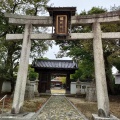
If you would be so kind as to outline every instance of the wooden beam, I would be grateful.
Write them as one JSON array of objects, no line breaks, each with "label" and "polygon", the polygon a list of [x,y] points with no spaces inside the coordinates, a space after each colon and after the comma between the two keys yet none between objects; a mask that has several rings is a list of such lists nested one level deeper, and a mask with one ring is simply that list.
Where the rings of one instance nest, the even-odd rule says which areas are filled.
[{"label": "wooden beam", "polygon": [[[70,33],[72,34],[65,39],[68,40],[73,40],[88,39],[93,39],[93,33]],[[54,38],[52,34],[42,33],[38,34],[31,34],[31,39],[34,40],[58,40]],[[120,32],[111,32],[107,33],[102,33],[102,39],[119,39],[120,37]],[[23,38],[23,34],[7,34],[6,36],[6,40],[12,40],[10,41],[15,40],[22,40]]]},{"label": "wooden beam", "polygon": [[102,38],[105,39],[120,39],[120,32],[110,32],[106,33],[102,33]]},{"label": "wooden beam", "polygon": [[[51,17],[42,17],[44,18],[40,17],[40,19],[24,19],[20,18],[22,19],[18,18],[20,19],[16,18],[9,18],[9,23],[17,25],[18,23],[18,25],[31,24],[38,26],[52,26],[53,22]],[[71,20],[71,24],[74,25],[88,24],[92,24],[92,23],[96,22],[97,19],[97,22],[103,23],[108,22],[120,22],[120,17],[118,16],[111,17],[99,18],[83,18],[80,16],[73,16]]]},{"label": "wooden beam", "polygon": [[52,23],[52,18],[51,17],[47,17],[44,19],[40,18],[42,19],[35,19],[37,20],[33,19],[21,19],[13,18],[9,18],[9,23],[13,24],[18,25],[31,24],[37,26],[45,26],[43,27],[48,26],[52,26],[53,22]]},{"label": "wooden beam", "polygon": [[45,16],[36,16],[22,15],[13,14],[5,13],[5,15],[4,13],[5,17],[9,18],[9,23],[17,25],[16,24],[18,25],[31,24],[39,26],[52,26],[53,23],[52,18],[53,17]]},{"label": "wooden beam", "polygon": [[48,19],[46,18],[52,19],[52,17],[46,16],[37,16],[23,15],[13,14],[5,13],[5,15],[4,13],[5,17],[10,18],[20,19],[31,20],[39,20]]},{"label": "wooden beam", "polygon": [[[73,40],[88,39],[92,39],[93,38],[93,34],[91,33],[70,33],[72,34],[65,39],[68,40]],[[49,34],[42,33],[38,34],[31,34],[31,39],[34,40],[55,40],[55,39],[52,34]],[[23,34],[7,34],[6,36],[6,40],[22,40],[23,38]]]},{"label": "wooden beam", "polygon": [[[99,18],[95,19],[97,18],[89,18],[89,19],[78,17],[80,16],[73,16],[71,22],[72,25],[78,25],[87,24],[91,24],[97,21],[98,22],[102,23],[106,23],[113,22],[111,23],[116,22],[120,22],[120,17],[118,16],[113,17]],[[9,18],[9,23],[17,25],[32,24],[36,26],[44,26],[42,27],[48,26],[52,26],[53,22],[52,23],[52,18],[51,17],[47,17],[44,19],[41,18],[40,20],[38,19],[21,19],[13,18]]]},{"label": "wooden beam", "polygon": [[[92,39],[93,38],[93,34],[91,33],[71,33],[70,36],[67,37],[66,40],[74,40],[87,39]],[[31,39],[32,39],[35,40],[33,39],[42,40],[56,40],[58,39],[54,38],[52,34],[47,34],[41,33],[43,34],[33,34],[31,35]]]},{"label": "wooden beam", "polygon": [[79,16],[73,16],[71,22],[72,25],[78,25],[87,24],[91,24],[97,21],[98,22],[102,23],[106,23],[113,22],[111,23],[116,22],[120,22],[120,17],[118,16],[111,17],[99,18],[90,18],[86,19],[88,18],[83,18]]},{"label": "wooden beam", "polygon": [[[93,39],[93,33],[71,33],[70,37],[71,35],[70,40],[74,40],[87,39]],[[68,38],[69,40],[69,37]]]},{"label": "wooden beam", "polygon": [[22,40],[24,35],[22,34],[6,34],[6,40],[12,40],[10,41],[18,40]]},{"label": "wooden beam", "polygon": [[42,33],[40,34],[32,34],[31,37],[32,40],[53,40],[52,34],[48,34]]},{"label": "wooden beam", "polygon": [[[74,25],[89,24],[96,22],[96,21],[102,23],[109,22],[107,23],[112,22],[120,22],[120,11],[114,11],[116,12],[111,12],[99,14],[89,15],[73,16],[71,18],[71,24]],[[52,17],[46,16],[35,16],[21,15],[9,14],[5,13],[5,17],[8,17],[9,19],[9,23],[14,24],[24,25],[25,24],[31,24],[39,26],[52,26],[53,20],[52,22]]]},{"label": "wooden beam", "polygon": [[[48,34],[42,33],[44,34],[41,33],[39,34],[31,34],[31,39],[36,40],[34,39],[41,40],[52,40],[53,39],[52,34]],[[12,40],[10,41],[18,40],[22,40],[23,38],[23,34],[7,34],[6,36],[6,40]]]},{"label": "wooden beam", "polygon": [[73,25],[88,24],[96,22],[96,21],[102,23],[109,22],[107,23],[112,22],[117,22],[115,21],[120,22],[120,10],[117,11],[109,12],[108,12],[100,14],[86,15],[72,16],[71,21],[71,22]]}]

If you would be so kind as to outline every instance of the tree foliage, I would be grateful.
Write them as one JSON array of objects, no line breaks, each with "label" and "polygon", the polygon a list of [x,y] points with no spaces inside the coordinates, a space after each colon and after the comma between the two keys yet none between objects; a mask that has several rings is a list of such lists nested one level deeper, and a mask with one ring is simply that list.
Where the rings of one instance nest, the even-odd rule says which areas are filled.
[{"label": "tree foliage", "polygon": [[35,72],[33,67],[32,69],[30,64],[29,66],[28,71],[28,79],[31,81],[33,81],[37,79],[38,77],[38,73]]},{"label": "tree foliage", "polygon": [[66,84],[66,77],[60,77],[60,82],[61,80],[62,84]]},{"label": "tree foliage", "polygon": [[[88,79],[86,78],[94,79],[94,66],[93,51],[92,47],[93,45],[92,41],[88,40],[69,41],[68,41],[64,40],[65,41],[57,41],[56,44],[60,45],[60,50],[58,54],[58,57],[67,56],[72,57],[75,61],[79,63],[79,69],[73,76],[76,80],[77,78],[84,79]],[[120,59],[120,40],[118,39],[111,40],[109,39],[107,40],[103,40],[103,49],[105,62],[106,78],[107,78],[108,90],[111,93],[115,93],[114,88],[114,79],[112,75],[112,71],[111,71],[113,66],[115,66],[119,71]],[[101,28],[102,32],[120,32],[120,23],[112,23],[108,24],[101,24]],[[91,32],[92,32],[92,27],[87,25],[82,25],[80,26],[74,27],[72,28],[72,32],[80,33]],[[107,10],[102,8],[97,7],[93,7],[90,11],[86,12],[87,11],[83,11],[80,15],[94,14],[97,14],[107,12]]]},{"label": "tree foliage", "polygon": [[[5,66],[3,67],[0,66],[0,80],[2,81],[3,79],[8,80],[6,79],[13,81],[15,80],[14,76],[14,72],[19,63],[20,54],[21,50],[21,41],[18,42],[12,41],[9,42],[5,40],[6,34],[24,33],[24,26],[21,26],[11,25],[8,23],[8,19],[4,17],[4,13],[10,13],[24,15],[33,15],[35,16],[43,14],[43,11],[44,13],[47,6],[47,2],[48,4],[49,0],[12,0],[1,0],[0,3],[0,65]],[[31,58],[36,57],[40,57],[47,51],[49,46],[51,46],[51,43],[53,42],[47,41],[42,40],[42,41],[35,40],[33,41],[32,42],[31,54],[30,56]],[[42,32],[46,30],[46,27],[45,29],[34,27],[33,32],[37,32],[38,33]],[[3,77],[2,71],[5,71]]]}]

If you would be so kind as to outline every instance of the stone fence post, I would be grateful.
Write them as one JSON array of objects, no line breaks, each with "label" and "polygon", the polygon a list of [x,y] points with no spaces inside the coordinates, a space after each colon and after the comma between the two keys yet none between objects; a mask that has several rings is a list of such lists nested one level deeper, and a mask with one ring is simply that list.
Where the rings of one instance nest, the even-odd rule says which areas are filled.
[{"label": "stone fence post", "polygon": [[25,93],[25,100],[29,100],[34,98],[34,85],[32,84],[31,83],[28,79],[27,81]]},{"label": "stone fence post", "polygon": [[92,102],[96,102],[97,100],[96,92],[96,88],[95,85],[90,85],[92,86],[87,87],[86,98],[87,101]]},{"label": "stone fence post", "polygon": [[78,79],[76,83],[76,96],[79,96],[81,93],[81,87],[79,79]]}]

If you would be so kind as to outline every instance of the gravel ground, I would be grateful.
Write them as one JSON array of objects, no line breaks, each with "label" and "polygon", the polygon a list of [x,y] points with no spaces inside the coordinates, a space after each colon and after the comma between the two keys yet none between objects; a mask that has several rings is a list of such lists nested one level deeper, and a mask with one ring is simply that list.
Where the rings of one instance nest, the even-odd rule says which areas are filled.
[{"label": "gravel ground", "polygon": [[[89,102],[87,101],[83,98],[68,97],[68,98],[81,112],[90,120],[92,120],[92,114],[97,114],[98,109],[97,108],[97,102]],[[114,115],[115,116],[120,119],[120,95],[118,96],[109,96],[110,102],[110,113]]]},{"label": "gravel ground", "polygon": [[70,103],[65,97],[66,96],[52,96],[48,102],[43,108],[38,116],[38,120],[86,120],[84,116],[81,114],[79,114],[79,113]]},{"label": "gravel ground", "polygon": [[[23,108],[23,112],[35,112],[39,110],[44,103],[48,100],[49,96],[43,96],[45,97],[40,97],[34,98],[31,100],[25,100],[24,103]],[[12,98],[11,97],[7,97],[5,101],[5,105],[3,111],[4,113],[9,112],[11,111],[12,103]],[[0,109],[1,107],[2,109],[2,102],[0,102]],[[0,110],[0,114],[1,112],[1,108]]]},{"label": "gravel ground", "polygon": [[[91,120],[92,114],[92,113],[96,113],[97,115],[97,103],[95,102],[88,102],[84,100],[86,99],[82,98],[68,97],[67,97],[82,113],[83,114],[90,120]],[[49,96],[41,96],[37,98],[33,98],[32,100],[25,100],[24,107],[23,105],[23,110],[26,112],[35,112],[41,108],[44,103],[48,100]],[[120,95],[118,96],[109,96],[110,100],[110,113],[114,115],[120,119]],[[11,109],[12,101],[11,97],[7,97],[6,101],[5,99],[5,104],[4,113],[7,112],[9,112]],[[62,104],[64,103],[62,102],[66,102],[64,101],[62,101],[60,106],[63,108]],[[0,102],[0,108],[2,108],[2,102]],[[56,105],[55,107],[59,108],[60,107]],[[65,104],[64,107],[66,106],[67,109],[68,106],[66,105]],[[53,110],[54,112],[54,108],[53,106]],[[1,113],[1,109],[0,111]],[[64,114],[64,111],[63,112]]]}]

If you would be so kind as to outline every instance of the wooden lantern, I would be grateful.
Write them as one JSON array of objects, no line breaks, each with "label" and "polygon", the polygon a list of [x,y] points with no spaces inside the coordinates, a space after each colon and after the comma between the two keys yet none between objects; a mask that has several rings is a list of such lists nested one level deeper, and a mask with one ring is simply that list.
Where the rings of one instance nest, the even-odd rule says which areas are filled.
[{"label": "wooden lantern", "polygon": [[[52,16],[53,20],[53,25],[52,30],[53,36],[59,39],[65,39],[69,34],[71,30],[71,16],[75,15],[76,9],[76,7],[48,7],[47,9],[49,12],[50,16]],[[54,32],[53,30],[54,27]]]}]

